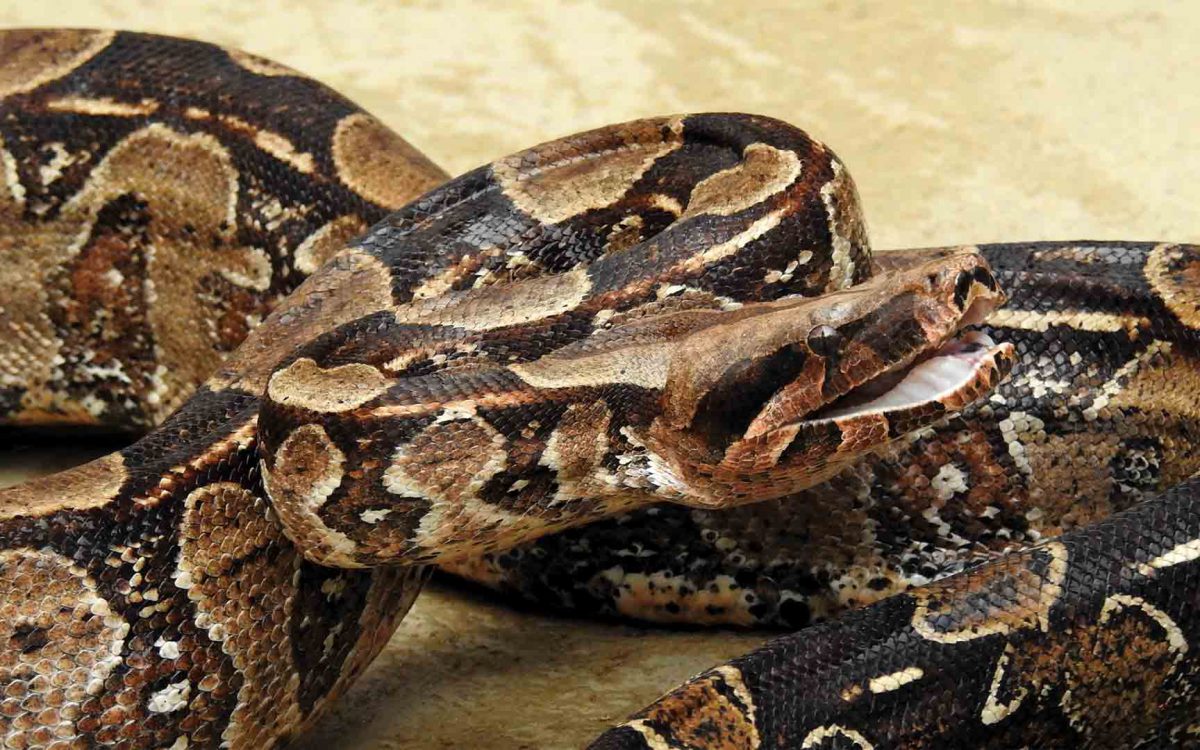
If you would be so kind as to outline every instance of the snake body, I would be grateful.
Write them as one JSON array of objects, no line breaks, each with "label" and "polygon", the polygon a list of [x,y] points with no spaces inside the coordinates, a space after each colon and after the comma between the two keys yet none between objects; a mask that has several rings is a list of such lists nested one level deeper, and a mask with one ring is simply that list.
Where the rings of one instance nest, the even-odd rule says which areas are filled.
[{"label": "snake body", "polygon": [[[597,740],[596,750],[716,747],[869,750],[883,748],[1180,748],[1200,744],[1196,712],[1200,615],[1200,484],[1193,476],[1200,462],[1200,415],[1194,393],[1200,373],[1195,274],[1200,247],[1150,243],[1104,242],[983,246],[1010,300],[986,324],[993,337],[1015,344],[1019,356],[1009,379],[973,406],[858,465],[828,485],[815,487],[750,520],[726,521],[726,528],[755,527],[769,546],[759,561],[744,562],[737,549],[692,554],[722,575],[737,576],[748,592],[778,592],[782,581],[808,580],[806,589],[783,591],[792,605],[754,610],[749,602],[709,617],[743,622],[757,612],[768,622],[810,621],[872,599],[876,602],[782,638],[695,678]],[[606,532],[641,524],[637,535],[690,537],[679,513],[665,509],[622,519]],[[825,528],[839,546],[838,566],[805,545],[828,550],[835,542],[812,537],[812,528]],[[836,510],[832,524],[810,509],[789,519],[784,503]],[[539,556],[517,557],[528,574]],[[962,570],[931,584],[923,579]],[[729,512],[747,517],[757,506]],[[803,535],[787,535],[805,522]]]},{"label": "snake body", "polygon": [[[1040,245],[920,252],[872,263],[852,181],[832,152],[789,125],[749,115],[703,115],[635,121],[547,143],[445,182],[435,166],[368,115],[323,86],[266,60],[200,43],[131,33],[35,30],[0,34],[0,330],[0,420],[12,426],[76,425],[150,432],[126,449],[85,466],[0,492],[0,736],[7,747],[269,747],[296,737],[369,663],[417,595],[430,562],[563,603],[589,599],[635,617],[800,621],[967,566],[997,549],[1093,521],[1195,471],[1193,247]],[[1091,721],[1108,704],[1073,671],[1019,661],[1062,650],[1131,645],[1140,657],[1111,693],[1142,708],[1125,736],[1183,737],[1195,679],[1190,656],[1197,532],[1186,484],[1115,519],[890,600],[701,676],[598,743],[618,747],[916,747],[940,737],[1102,737]],[[852,539],[850,555],[818,561],[829,540],[753,560],[698,520],[723,515],[747,531],[803,522],[830,496],[844,521]],[[617,533],[665,561],[683,543],[686,576],[628,559],[607,567],[607,591],[572,563]],[[1077,440],[1102,443],[1110,455],[1096,483],[1066,468]],[[942,686],[969,679],[953,722],[933,718],[926,669]],[[1016,307],[988,318],[995,339],[957,331],[982,321],[1003,299],[987,260],[1001,270]],[[1109,553],[1109,567],[1094,552],[1118,528],[1134,531]],[[673,536],[657,553],[628,532]],[[978,675],[942,667],[945,660],[986,663]],[[1018,377],[973,407],[1015,364]],[[923,487],[941,499],[921,509]]]},{"label": "snake body", "polygon": [[[455,569],[507,594],[570,610],[664,622],[699,622],[795,629],[978,564],[1000,553],[1087,526],[1183,482],[1200,468],[1197,440],[1200,424],[1192,387],[1200,363],[1195,336],[1197,292],[1190,273],[1197,256],[1192,246],[1129,242],[1061,242],[980,246],[1010,299],[988,319],[986,332],[1017,347],[1017,365],[989,397],[930,429],[913,433],[886,451],[862,459],[850,471],[787,498],[716,512],[661,504],[456,565]],[[878,254],[876,263],[901,265],[949,251],[932,249]]]}]

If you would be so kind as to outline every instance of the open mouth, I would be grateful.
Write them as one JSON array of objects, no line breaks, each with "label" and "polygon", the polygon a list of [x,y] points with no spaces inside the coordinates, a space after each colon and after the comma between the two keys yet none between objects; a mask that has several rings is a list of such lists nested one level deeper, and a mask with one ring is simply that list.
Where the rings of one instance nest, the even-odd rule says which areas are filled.
[{"label": "open mouth", "polygon": [[808,416],[804,421],[811,422],[848,419],[869,415],[889,416],[927,406],[936,402],[953,411],[961,408],[991,387],[1012,368],[1013,345],[1005,343],[997,344],[983,331],[969,330],[946,342],[934,351],[903,369],[887,373]]},{"label": "open mouth", "polygon": [[[841,339],[834,356],[826,358],[825,369],[805,377],[800,367],[808,362],[803,357],[763,367],[775,377],[759,377],[759,393],[771,392],[760,403],[742,437],[753,439],[781,429],[817,434],[825,432],[830,422],[836,421],[843,427],[853,420],[877,424],[883,419],[889,424],[888,431],[905,431],[926,425],[943,414],[960,410],[995,386],[1011,369],[1015,355],[1011,344],[998,343],[976,328],[1005,298],[994,286],[976,282],[965,291],[964,308],[948,306],[919,307],[905,301],[896,306],[899,316],[880,315],[880,323],[869,329],[864,328],[853,342]],[[888,363],[876,354],[880,351],[905,352]],[[809,395],[820,389],[819,403]]]}]

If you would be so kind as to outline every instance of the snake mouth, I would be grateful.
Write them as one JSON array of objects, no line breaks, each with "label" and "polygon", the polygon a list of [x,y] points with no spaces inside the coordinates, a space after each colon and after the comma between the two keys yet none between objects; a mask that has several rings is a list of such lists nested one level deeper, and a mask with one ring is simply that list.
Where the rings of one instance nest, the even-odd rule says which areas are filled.
[{"label": "snake mouth", "polygon": [[990,391],[1010,372],[1016,356],[1012,344],[997,343],[977,328],[1006,298],[983,258],[968,252],[897,272],[842,291],[807,300],[784,300],[766,305],[724,326],[704,330],[673,355],[665,393],[671,396],[663,417],[650,427],[648,443],[688,488],[689,504],[735,504],[783,496],[824,481],[858,460],[959,411]]},{"label": "snake mouth", "polygon": [[[835,420],[840,426],[857,419],[863,428],[875,423],[875,434],[883,417],[888,439],[928,424],[942,412],[957,411],[998,383],[1010,371],[1014,355],[1011,344],[998,344],[976,327],[1006,300],[987,269],[979,265],[962,268],[963,261],[938,276],[929,289],[915,295],[908,291],[888,297],[884,295],[858,320],[835,331],[830,325],[814,327],[802,355],[772,363],[770,376],[757,379],[759,401],[744,413],[753,413],[740,438],[753,440],[780,430],[806,432]],[[953,289],[949,299],[941,294]]]},{"label": "snake mouth", "polygon": [[841,423],[851,420],[884,417],[892,425],[905,416],[916,417],[932,410],[958,411],[989,390],[1010,371],[1015,358],[1013,344],[996,342],[982,330],[968,330],[952,338],[906,367],[890,371],[806,417],[803,422],[810,423],[834,421]]}]

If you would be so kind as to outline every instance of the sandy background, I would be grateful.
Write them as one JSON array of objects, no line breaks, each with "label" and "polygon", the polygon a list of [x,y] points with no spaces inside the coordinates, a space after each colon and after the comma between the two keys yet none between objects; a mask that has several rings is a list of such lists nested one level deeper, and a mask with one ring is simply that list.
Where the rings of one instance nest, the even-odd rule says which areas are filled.
[{"label": "sandy background", "polygon": [[[637,116],[700,110],[740,110],[769,114],[799,124],[835,148],[857,179],[876,248],[1062,237],[1199,240],[1200,148],[1193,140],[1200,108],[1200,66],[1195,63],[1200,4],[1181,2],[984,2],[660,3],[637,0],[327,3],[314,0],[171,3],[106,0],[37,2],[0,2],[0,25],[71,25],[128,28],[197,37],[270,56],[317,77],[365,106],[454,174],[544,139]],[[727,633],[675,633],[552,618],[437,586],[422,597],[383,657],[305,748],[553,748],[578,746],[604,726],[695,671],[751,647],[759,636]],[[72,459],[64,454],[0,447],[0,484]]]}]

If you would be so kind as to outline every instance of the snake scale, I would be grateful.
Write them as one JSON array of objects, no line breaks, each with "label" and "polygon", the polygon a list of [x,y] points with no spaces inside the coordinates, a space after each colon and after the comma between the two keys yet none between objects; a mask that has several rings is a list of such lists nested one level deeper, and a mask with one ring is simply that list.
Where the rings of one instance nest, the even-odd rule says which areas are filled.
[{"label": "snake scale", "polygon": [[415,599],[430,564],[559,608],[656,620],[808,627],[693,679],[596,741],[595,748],[682,748],[1182,747],[1196,744],[1200,614],[1199,407],[1200,247],[1149,243],[1042,243],[870,254],[852,179],[831,151],[785,123],[746,115],[696,115],[635,121],[546,143],[450,180],[404,141],[336,93],[271,61],[197,42],[124,32],[41,30],[0,32],[0,421],[10,430],[77,427],[145,433],[127,448],[79,468],[0,491],[0,746],[8,748],[254,748],[280,745],[302,733],[373,658]]}]

